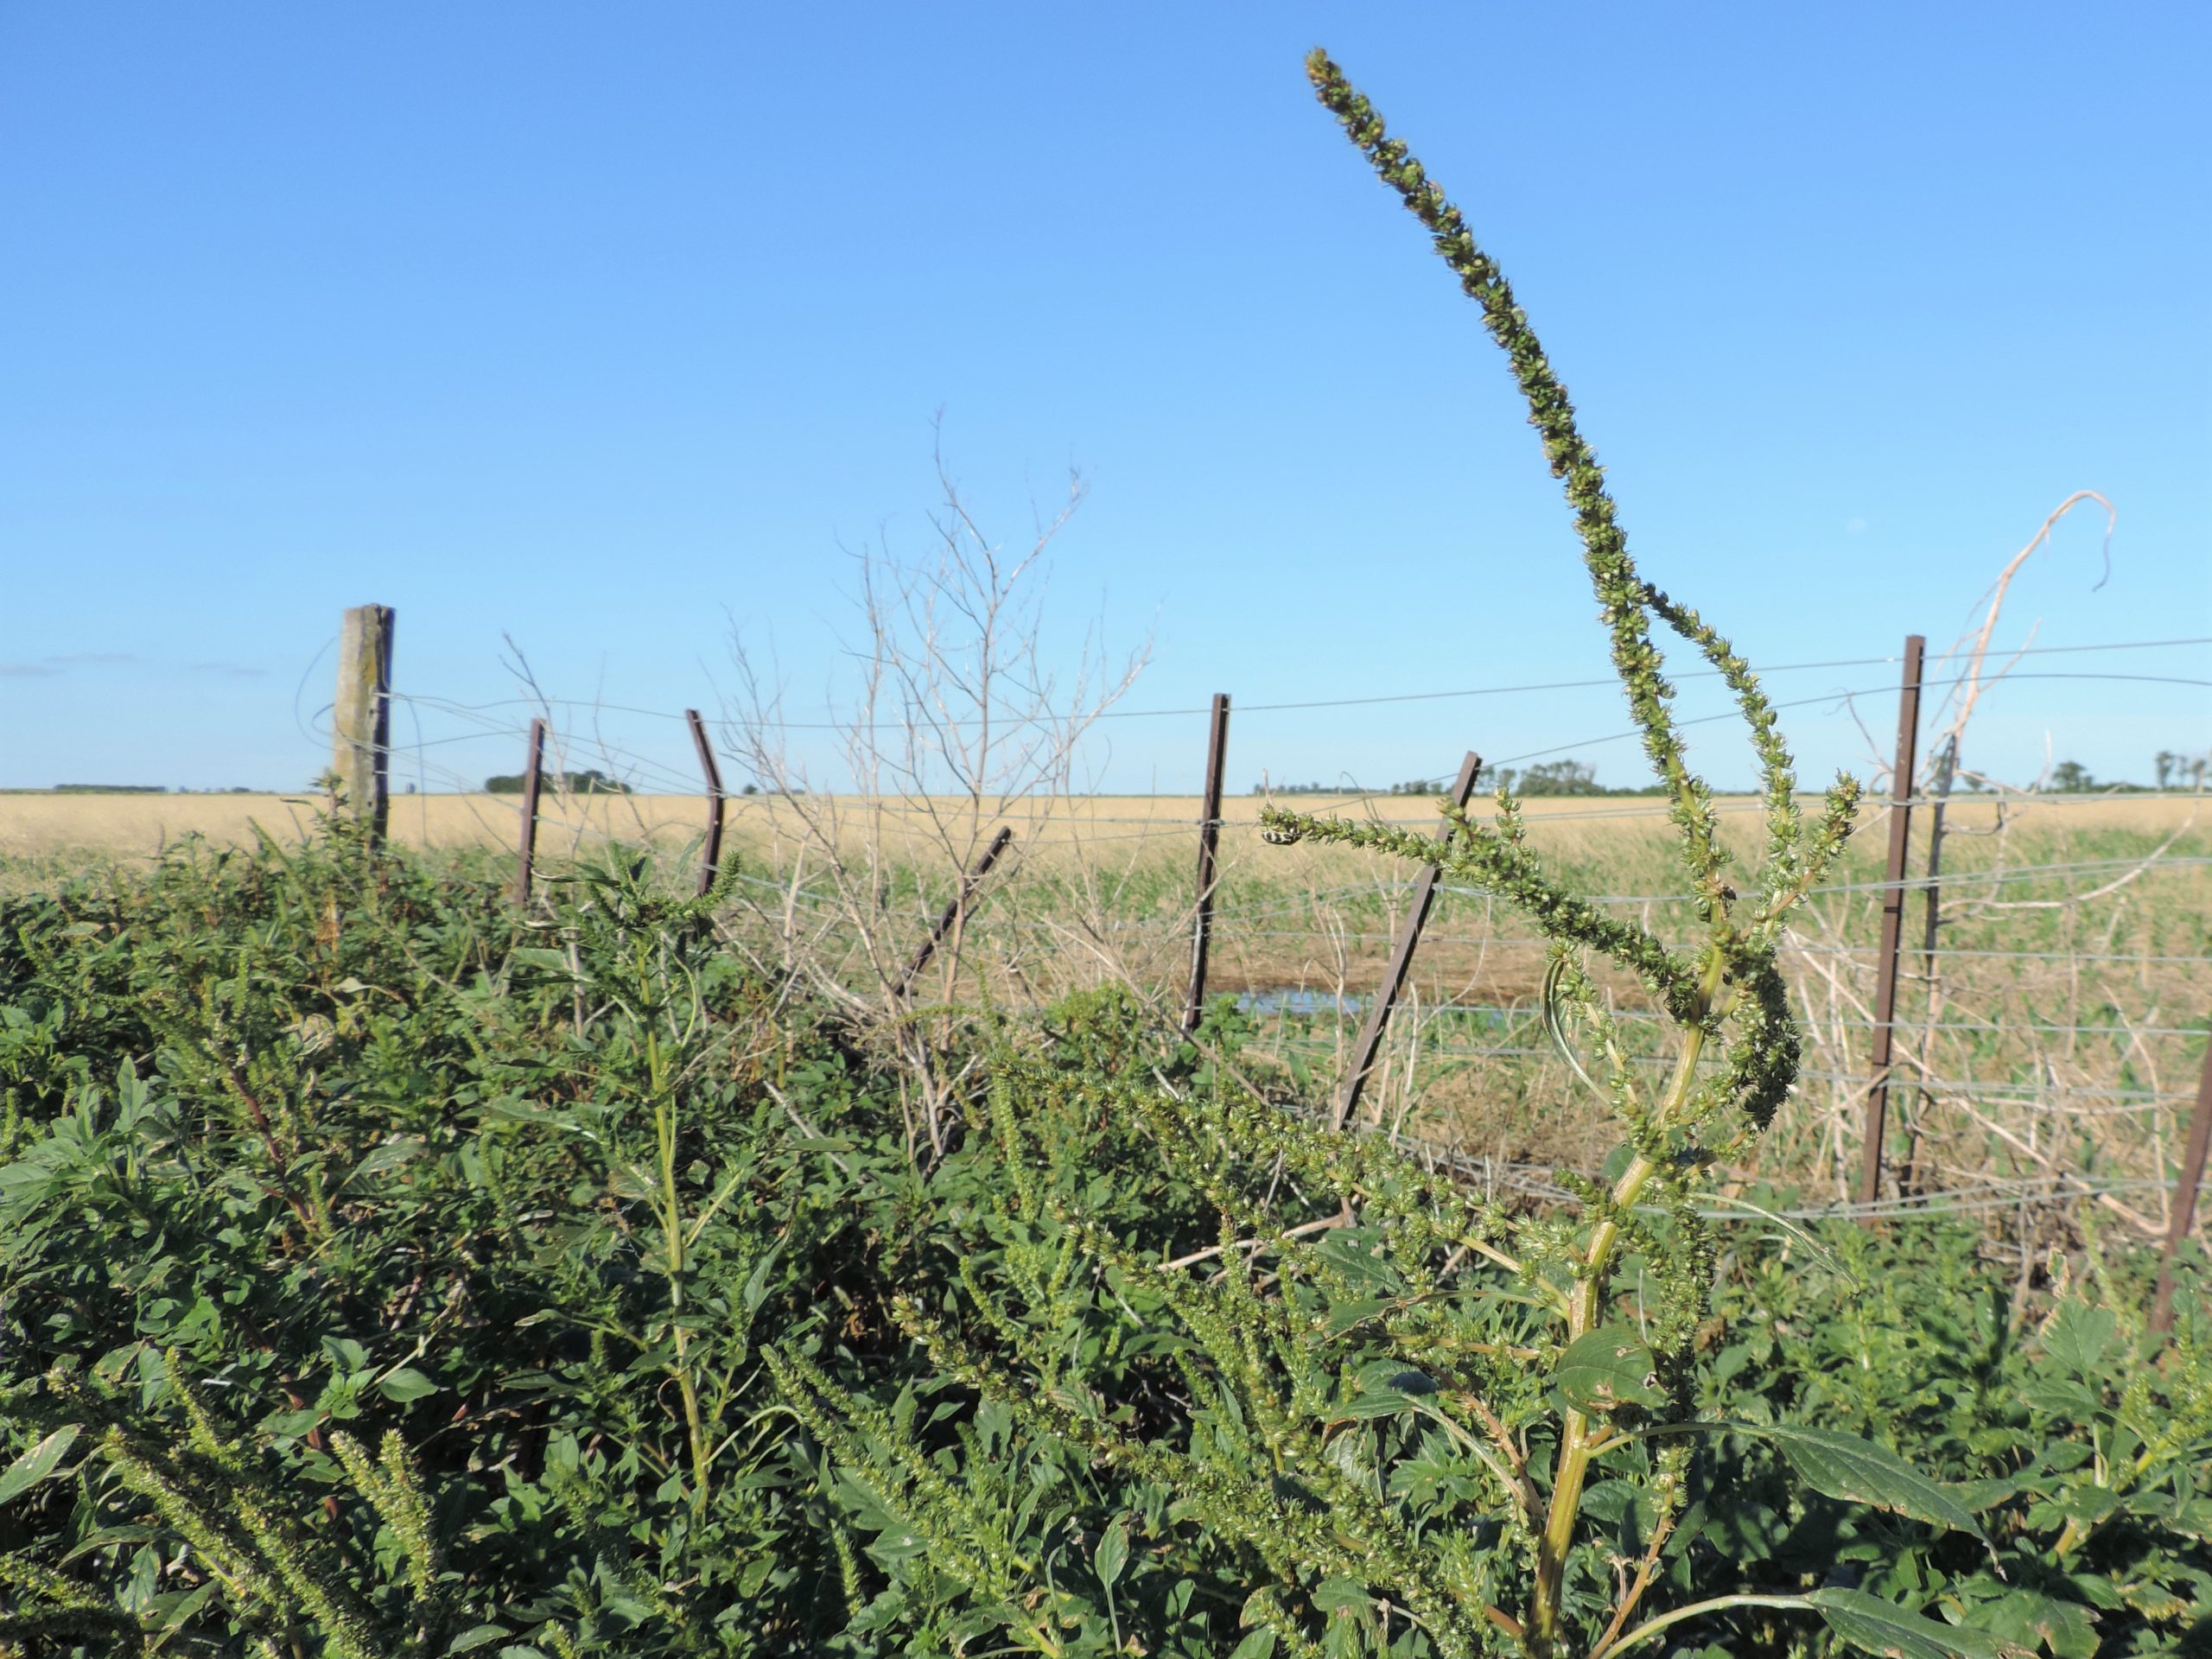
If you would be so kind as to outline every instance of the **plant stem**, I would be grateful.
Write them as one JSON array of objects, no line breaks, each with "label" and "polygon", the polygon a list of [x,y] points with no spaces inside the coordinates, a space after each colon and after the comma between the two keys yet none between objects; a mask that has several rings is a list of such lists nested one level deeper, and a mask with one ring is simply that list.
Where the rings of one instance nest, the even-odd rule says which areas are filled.
[{"label": "plant stem", "polygon": [[1609,1646],[1601,1646],[1593,1651],[1591,1659],[1609,1659],[1674,1624],[1696,1616],[1732,1606],[1760,1606],[1811,1611],[1815,1605],[1806,1597],[1789,1595],[1736,1594],[1701,1601],[1656,1616]]},{"label": "plant stem", "polygon": [[[1527,1646],[1534,1659],[1548,1659],[1556,1640],[1566,1561],[1571,1548],[1592,1446],[1605,1435],[1592,1435],[1588,1414],[1570,1406],[1563,1417],[1557,1471],[1539,1556]],[[1701,1021],[1719,993],[1726,959],[1717,936],[1706,950],[1694,1010],[1695,1020],[1686,1025],[1681,1052],[1654,1122],[1662,1130],[1690,1096],[1706,1038]],[[1595,1328],[1602,1316],[1610,1261],[1619,1237],[1618,1225],[1609,1215],[1593,1229],[1569,1303],[1567,1341],[1570,1344]],[[1658,1166],[1639,1152],[1616,1181],[1610,1198],[1615,1214],[1630,1209]]]},{"label": "plant stem", "polygon": [[683,1406],[693,1473],[692,1503],[695,1512],[703,1513],[708,1501],[708,1472],[710,1458],[695,1382],[689,1361],[690,1332],[683,1321],[686,1308],[687,1243],[677,1185],[677,1122],[672,1090],[669,1084],[666,1058],[657,1032],[648,1020],[645,1026],[646,1057],[654,1109],[658,1158],[658,1205],[663,1237],[674,1346],[674,1374]]}]

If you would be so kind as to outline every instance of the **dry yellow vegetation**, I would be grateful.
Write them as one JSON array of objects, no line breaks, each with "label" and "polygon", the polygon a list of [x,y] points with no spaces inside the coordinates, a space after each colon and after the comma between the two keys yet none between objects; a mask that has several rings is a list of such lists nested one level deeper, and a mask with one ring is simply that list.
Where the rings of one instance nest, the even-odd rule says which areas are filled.
[{"label": "dry yellow vegetation", "polygon": [[[167,846],[194,834],[218,846],[248,844],[258,829],[287,843],[304,839],[323,800],[314,794],[0,794],[0,856],[44,859],[85,853],[125,859],[156,856]],[[1194,830],[1202,806],[1197,796],[1098,796],[1019,804],[1009,818],[1027,850],[1087,848],[1107,855]],[[689,795],[549,796],[541,804],[540,849],[548,855],[614,838],[678,844],[703,829],[706,799]],[[391,834],[396,842],[419,849],[513,846],[518,835],[519,797],[480,794],[398,796],[391,802]],[[1534,798],[1524,804],[1529,819],[1554,829],[1546,842],[1569,856],[1615,839],[1622,828],[1660,828],[1665,804],[1649,797]],[[2063,811],[2068,827],[2081,830],[2118,830],[2163,835],[2182,827],[2199,812],[2199,803],[2189,798],[2051,797],[2029,809]],[[883,845],[919,844],[931,838],[931,823],[960,823],[971,811],[968,802],[949,799],[872,808],[849,798],[805,804],[836,810],[853,834],[876,811]],[[728,831],[737,842],[763,849],[792,835],[794,806],[766,798],[737,797],[728,802]],[[1294,797],[1299,808],[1423,825],[1434,820],[1433,803],[1416,797]],[[1948,810],[1955,830],[1986,829],[1997,810],[1993,800],[1961,798]],[[1242,795],[1224,801],[1224,822],[1231,828],[1256,822],[1262,798]],[[1755,819],[1756,802],[1739,797],[1719,804],[1729,817]],[[1861,835],[1880,815],[1875,805],[1862,818]],[[997,818],[985,812],[985,834]]]}]

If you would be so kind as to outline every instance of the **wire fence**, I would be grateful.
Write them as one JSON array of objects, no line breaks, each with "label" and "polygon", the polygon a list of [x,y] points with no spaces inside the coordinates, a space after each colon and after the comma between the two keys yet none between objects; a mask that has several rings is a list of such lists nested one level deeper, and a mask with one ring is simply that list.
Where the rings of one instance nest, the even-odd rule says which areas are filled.
[{"label": "wire fence", "polygon": [[[1894,875],[1853,868],[1815,889],[1784,946],[1807,1043],[1781,1159],[1834,1201],[1790,1209],[1788,1217],[1954,1213],[2088,1200],[2150,1231],[2173,1220],[2185,1105],[2212,1020],[2212,851],[2197,829],[2204,763],[2164,756],[2191,787],[2092,792],[1931,788],[1917,776],[1903,801],[1870,801],[1870,814],[1941,809],[1953,827],[1951,868]],[[1368,1122],[1478,1179],[1549,1192],[1551,1170],[1579,1166],[1572,1132],[1539,1120],[1539,1103],[1575,1098],[1573,1076],[1545,1033],[1540,989],[1546,940],[1516,929],[1480,890],[1446,880],[1405,1001],[1392,1015]],[[681,732],[690,711],[528,695],[478,702],[393,688],[379,760],[395,786],[395,830],[431,838],[431,803],[449,795],[442,839],[512,845],[515,817],[483,791],[486,779],[519,767],[532,719],[548,724],[546,816],[576,838],[691,836],[701,819],[640,797],[700,798],[702,779],[645,734]],[[1260,1025],[1266,1054],[1324,1084],[1370,1008],[1382,959],[1397,936],[1414,872],[1335,849],[1263,849],[1233,847],[1211,899],[1215,983]],[[1169,986],[1189,969],[1192,906],[1186,871],[1203,826],[1192,810],[1090,807],[1064,798],[1031,804],[1017,851],[1033,881],[1001,881],[978,914],[1033,989],[1050,989],[1059,970]],[[760,840],[791,834],[789,778],[748,776],[742,721],[715,721],[740,785],[763,791],[736,827],[752,860],[734,879],[760,919],[830,933],[852,912],[833,879],[786,868]],[[2137,670],[2141,652],[2202,651],[2212,637],[2024,648],[1996,673],[1926,674],[1928,692],[2034,680],[2212,689],[2212,677]],[[1535,804],[1531,833],[1573,837],[1583,864],[1614,873],[1624,833],[1658,839],[1670,802],[1625,794]],[[1896,1046],[1889,1072],[1908,1147],[1896,1191],[1871,1199],[1849,1195],[1856,1132],[1878,1034]],[[1252,702],[1236,706],[1240,746],[1255,747],[1248,718],[1611,688],[1609,678]],[[1585,895],[1675,943],[1694,930],[1699,894],[1632,879]],[[1445,831],[1434,797],[1352,786],[1298,799],[1367,823]],[[1934,907],[1932,922],[1909,932],[1895,969],[1904,1001],[1885,1019],[1875,1004],[1881,953],[1875,921],[1885,900]],[[1593,752],[1640,734],[1613,728],[1498,759],[1497,769]],[[2142,809],[2163,840],[2117,848],[2104,825],[2114,806]],[[1779,710],[1896,696],[1891,680],[1775,700]],[[1891,655],[1764,664],[1762,677],[1897,666]],[[1115,708],[1099,721],[1198,721],[1205,707]],[[904,893],[910,926],[931,913],[953,869]],[[1613,1011],[1625,1030],[1657,1029],[1658,1016],[1622,1000]],[[1763,802],[1722,798],[1715,815],[1748,828]],[[560,784],[590,772],[622,793],[580,796]],[[331,706],[298,719],[310,741],[329,741]],[[849,722],[791,721],[779,731],[846,733]],[[1065,869],[1109,867],[1110,879],[1084,886]],[[1739,719],[1732,710],[1679,718],[1684,727]]]}]

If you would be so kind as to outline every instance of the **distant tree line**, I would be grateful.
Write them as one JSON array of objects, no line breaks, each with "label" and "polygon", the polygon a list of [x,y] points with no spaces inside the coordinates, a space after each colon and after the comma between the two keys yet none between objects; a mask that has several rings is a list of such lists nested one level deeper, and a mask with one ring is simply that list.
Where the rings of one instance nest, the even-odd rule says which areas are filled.
[{"label": "distant tree line", "polygon": [[[1504,785],[1521,796],[1639,796],[1663,794],[1663,787],[1656,784],[1634,788],[1609,788],[1597,782],[1593,766],[1571,759],[1538,764],[1523,769],[1503,768],[1484,771],[1480,780],[1485,790]],[[1364,792],[1350,782],[1329,785],[1311,783],[1301,785],[1255,785],[1252,793],[1300,794],[1346,794]],[[1437,779],[1414,779],[1392,784],[1381,792],[1394,796],[1431,796],[1444,793],[1446,785]]]},{"label": "distant tree line", "polygon": [[[1593,765],[1569,759],[1543,762],[1521,769],[1504,767],[1484,771],[1480,780],[1484,791],[1503,786],[1521,797],[1625,797],[1664,795],[1664,786],[1656,783],[1635,787],[1609,787],[1598,783]],[[2131,792],[2183,788],[2204,789],[2212,765],[2212,754],[2161,751],[2152,758],[2156,785],[2100,781],[2082,764],[2068,759],[2054,766],[2042,787],[2046,793]],[[1251,793],[1286,795],[1344,795],[1365,793],[1357,785],[1347,781],[1327,785],[1320,783],[1255,785]],[[1391,784],[1377,792],[1406,798],[1443,794],[1446,785],[1436,779],[1414,779]],[[1979,779],[1961,779],[1959,786],[1965,792],[1986,792],[1992,786]]]},{"label": "distant tree line", "polygon": [[[1596,782],[1594,767],[1586,762],[1563,760],[1538,764],[1523,769],[1503,768],[1484,771],[1480,780],[1485,790],[1503,785],[1523,796],[1636,796],[1664,794],[1664,788],[1657,784],[1635,788],[1609,788]],[[1307,794],[1336,795],[1365,793],[1359,785],[1347,781],[1332,785],[1319,783],[1255,785],[1253,794],[1301,795]],[[1414,779],[1392,784],[1378,792],[1394,796],[1433,796],[1445,792],[1446,785],[1437,779]]]},{"label": "distant tree line", "polygon": [[2158,788],[2161,790],[2178,785],[2184,776],[2188,779],[2190,787],[2202,790],[2204,786],[2208,768],[2212,768],[2212,753],[2202,753],[2191,755],[2161,750],[2153,759]]},{"label": "distant tree line", "polygon": [[[557,774],[539,772],[540,789],[559,788],[575,793],[630,794],[631,786],[594,768]],[[522,794],[524,784],[524,774],[501,774],[486,778],[485,784],[486,792],[497,794]]]},{"label": "distant tree line", "polygon": [[2153,758],[2154,785],[2120,781],[2100,781],[2085,766],[2070,759],[2056,764],[2044,785],[2045,792],[2075,794],[2097,792],[2119,793],[2144,792],[2151,787],[2159,791],[2183,787],[2202,790],[2209,768],[2212,770],[2212,754],[2187,754],[2161,750]]}]

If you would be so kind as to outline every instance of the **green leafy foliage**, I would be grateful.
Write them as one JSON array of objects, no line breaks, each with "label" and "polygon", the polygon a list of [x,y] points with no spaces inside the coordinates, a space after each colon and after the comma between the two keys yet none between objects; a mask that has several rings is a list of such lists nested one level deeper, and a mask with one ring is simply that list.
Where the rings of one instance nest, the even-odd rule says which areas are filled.
[{"label": "green leafy foliage", "polygon": [[[1433,1652],[1460,1594],[1516,1618],[1568,1408],[1602,1427],[1561,1586],[1586,1644],[1636,1564],[1655,1561],[1646,1611],[1719,1603],[1652,1636],[1758,1652],[1864,1636],[1832,1591],[1878,1599],[1900,1621],[2061,1656],[2182,1651],[2212,1587],[2212,1437],[2199,1336],[2162,1348],[2139,1327],[2142,1287],[2093,1277],[2053,1302],[2014,1302],[2017,1272],[1983,1266],[1963,1230],[1873,1239],[1853,1227],[1722,1251],[1707,1311],[1669,1303],[1657,1259],[1691,1218],[1638,1210],[1611,1319],[1560,1341],[1573,1216],[1485,1205],[1371,1141],[1334,1138],[1241,1090],[1243,1020],[1226,1008],[1188,1046],[1121,992],[1087,993],[1024,1025],[975,1024],[968,1134],[938,1163],[913,1161],[896,1111],[898,1075],[732,967],[696,906],[621,861],[563,883],[550,921],[518,919],[493,874],[369,854],[340,839],[219,859],[188,847],[150,875],[10,902],[0,937],[0,1639],[27,1652],[643,1653],[1052,1651],[1072,1655]],[[1516,1644],[1485,1612],[1474,1643]]]},{"label": "green leafy foliage", "polygon": [[27,1591],[6,1632],[73,1630],[89,1601],[172,1651],[290,1644],[315,1629],[338,1650],[441,1653],[467,1632],[542,1651],[778,1651],[821,1637],[836,1560],[818,1525],[820,1471],[762,1410],[757,1331],[871,1330],[869,1259],[899,1236],[894,1182],[856,1204],[867,1160],[803,1155],[769,1084],[827,1135],[864,1103],[833,1040],[768,1017],[766,993],[715,947],[706,906],[664,897],[643,861],[577,872],[548,925],[518,918],[496,880],[375,854],[338,825],[321,847],[231,855],[180,849],[150,876],[10,902],[0,921],[0,1292],[1,1542]]}]

